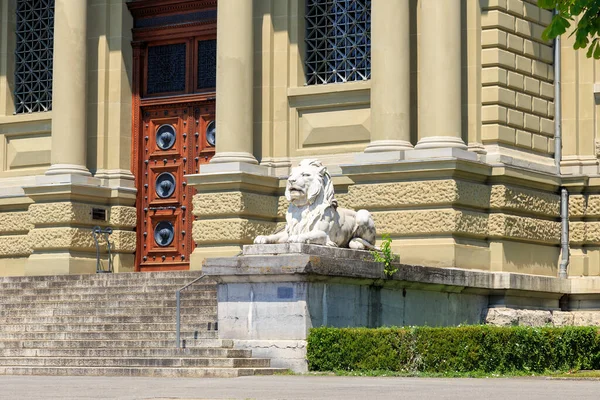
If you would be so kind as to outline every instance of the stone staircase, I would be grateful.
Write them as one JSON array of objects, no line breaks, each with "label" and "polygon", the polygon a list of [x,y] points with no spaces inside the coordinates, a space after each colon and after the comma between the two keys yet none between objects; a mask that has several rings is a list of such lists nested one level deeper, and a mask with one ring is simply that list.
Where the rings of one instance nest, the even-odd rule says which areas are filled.
[{"label": "stone staircase", "polygon": [[71,275],[0,278],[0,375],[142,376],[169,377],[230,377],[260,374],[271,374],[280,370],[271,368],[269,359],[251,358],[251,351],[234,349],[232,340],[218,340],[216,283],[204,279],[182,292],[181,313],[181,339],[185,341],[185,348],[176,349],[176,290],[200,276],[199,272],[158,272],[86,275]]}]

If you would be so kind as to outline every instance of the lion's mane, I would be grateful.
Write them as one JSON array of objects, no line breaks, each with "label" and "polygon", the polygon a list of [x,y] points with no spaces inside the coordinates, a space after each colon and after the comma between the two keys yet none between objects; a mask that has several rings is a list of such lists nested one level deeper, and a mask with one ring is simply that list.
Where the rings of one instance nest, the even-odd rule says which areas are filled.
[{"label": "lion's mane", "polygon": [[312,231],[330,207],[335,211],[337,207],[337,201],[334,196],[334,187],[327,169],[317,160],[310,159],[302,161],[299,165],[300,169],[316,168],[318,172],[307,191],[308,205],[298,206],[291,203],[290,185],[288,180],[285,193],[286,199],[290,201],[290,205],[286,214],[286,231],[289,236],[296,235]]}]

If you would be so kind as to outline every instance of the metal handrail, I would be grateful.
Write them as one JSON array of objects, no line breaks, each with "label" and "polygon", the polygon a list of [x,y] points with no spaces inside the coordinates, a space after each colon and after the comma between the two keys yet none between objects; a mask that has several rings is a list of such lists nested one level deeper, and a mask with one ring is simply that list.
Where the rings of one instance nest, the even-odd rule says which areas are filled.
[{"label": "metal handrail", "polygon": [[189,287],[194,284],[206,277],[203,273],[202,275],[180,288],[176,292],[176,335],[177,349],[181,348],[180,332],[181,326],[181,309],[180,305],[181,301],[181,292]]},{"label": "metal handrail", "polygon": [[[96,248],[96,273],[112,273],[114,269],[113,268],[113,263],[111,251],[112,247],[109,237],[113,232],[110,226],[103,230],[100,226],[96,226],[92,228],[92,233]],[[100,244],[98,239],[98,235],[103,235],[105,240],[107,244],[108,262],[108,266],[107,270],[104,270],[101,265],[100,256]]]}]

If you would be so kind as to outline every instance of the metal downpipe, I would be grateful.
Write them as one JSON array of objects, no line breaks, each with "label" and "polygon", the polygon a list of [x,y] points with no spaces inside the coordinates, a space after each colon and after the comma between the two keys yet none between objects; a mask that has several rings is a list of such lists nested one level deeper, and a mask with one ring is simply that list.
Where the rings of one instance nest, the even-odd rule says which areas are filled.
[{"label": "metal downpipe", "polygon": [[569,216],[568,212],[569,196],[568,192],[566,188],[562,187],[561,192],[560,210],[561,216],[561,259],[559,267],[559,278],[568,278],[567,269],[569,262],[570,253],[569,246]]},{"label": "metal downpipe", "polygon": [[[554,60],[555,80],[554,84],[555,110],[555,115],[554,119],[555,125],[555,151],[554,155],[557,174],[561,178],[561,170],[560,168],[562,156],[562,118],[561,107],[562,103],[561,90],[561,36],[555,38],[554,47]],[[569,194],[566,188],[561,186],[560,193],[560,207],[561,229],[560,241],[561,251],[561,258],[559,266],[559,278],[568,278],[567,269],[569,262],[570,255],[569,244]]]}]

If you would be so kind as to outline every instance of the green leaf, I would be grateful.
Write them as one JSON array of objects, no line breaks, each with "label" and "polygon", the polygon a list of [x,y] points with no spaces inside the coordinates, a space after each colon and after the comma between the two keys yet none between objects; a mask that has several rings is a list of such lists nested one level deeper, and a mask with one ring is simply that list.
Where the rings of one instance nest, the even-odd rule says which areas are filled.
[{"label": "green leaf", "polygon": [[595,55],[595,48],[598,49],[597,46],[597,40],[598,40],[597,38],[593,40],[586,54],[587,58],[591,58],[594,53]]},{"label": "green leaf", "polygon": [[571,25],[569,21],[563,15],[558,14],[553,17],[551,22],[542,33],[542,39],[547,41],[555,38],[560,35],[564,34]]},{"label": "green leaf", "polygon": [[549,9],[554,9],[556,1],[554,0],[538,0],[538,5],[540,8]]},{"label": "green leaf", "polygon": [[[593,53],[593,58],[596,59],[600,59],[600,44],[596,43],[596,47]],[[597,40],[596,38],[595,41]]]}]

